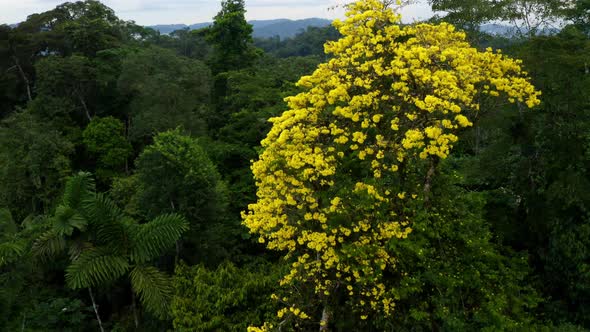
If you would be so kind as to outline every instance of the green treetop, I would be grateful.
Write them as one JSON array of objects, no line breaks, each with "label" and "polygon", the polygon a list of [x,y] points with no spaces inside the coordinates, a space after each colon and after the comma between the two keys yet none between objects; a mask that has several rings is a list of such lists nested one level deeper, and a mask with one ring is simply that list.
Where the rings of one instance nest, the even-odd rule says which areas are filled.
[{"label": "green treetop", "polygon": [[209,29],[208,38],[209,42],[213,44],[214,48],[213,57],[211,61],[211,65],[214,72],[218,73],[237,69],[251,65],[256,56],[255,50],[252,45],[253,44],[252,33],[253,30],[252,25],[248,24],[245,18],[245,4],[243,0],[222,0],[222,10],[215,17],[213,26]]}]

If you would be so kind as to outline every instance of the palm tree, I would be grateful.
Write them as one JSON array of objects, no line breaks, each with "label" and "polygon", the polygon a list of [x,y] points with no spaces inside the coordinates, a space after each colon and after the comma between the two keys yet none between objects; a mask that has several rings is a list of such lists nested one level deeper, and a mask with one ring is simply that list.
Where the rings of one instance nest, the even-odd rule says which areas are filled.
[{"label": "palm tree", "polygon": [[0,268],[18,260],[25,252],[27,247],[27,241],[21,237],[18,231],[18,227],[14,221],[12,215],[8,209],[4,208],[0,210]]},{"label": "palm tree", "polygon": [[[188,224],[184,218],[175,214],[161,215],[146,223],[141,224],[123,214],[113,201],[103,194],[97,193],[91,174],[82,172],[68,179],[62,201],[51,220],[51,227],[37,239],[33,247],[35,253],[45,258],[54,257],[67,251],[71,263],[66,269],[66,284],[73,289],[88,289],[93,306],[101,331],[104,331],[93,294],[92,287],[114,282],[125,276],[130,279],[133,295],[138,294],[142,304],[149,311],[161,317],[166,316],[168,304],[173,292],[171,281],[168,275],[149,264],[161,256],[176,243],[188,228]],[[134,306],[135,323],[137,327],[138,321]]]}]

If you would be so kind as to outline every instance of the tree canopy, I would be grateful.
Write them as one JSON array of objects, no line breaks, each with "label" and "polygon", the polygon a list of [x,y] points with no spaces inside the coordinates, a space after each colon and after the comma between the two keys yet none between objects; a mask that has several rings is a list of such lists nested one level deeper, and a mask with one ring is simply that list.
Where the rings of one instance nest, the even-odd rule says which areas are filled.
[{"label": "tree canopy", "polygon": [[220,11],[201,29],[184,28],[167,34],[119,18],[114,10],[95,0],[65,3],[13,25],[0,26],[0,331],[482,331],[580,332],[590,330],[589,227],[588,161],[590,154],[588,0],[429,0],[435,16],[422,22],[399,17],[404,5],[388,0],[355,0],[342,7],[348,14],[328,27],[310,27],[291,38],[254,38],[245,14],[259,15],[256,3],[240,0],[220,0]]}]

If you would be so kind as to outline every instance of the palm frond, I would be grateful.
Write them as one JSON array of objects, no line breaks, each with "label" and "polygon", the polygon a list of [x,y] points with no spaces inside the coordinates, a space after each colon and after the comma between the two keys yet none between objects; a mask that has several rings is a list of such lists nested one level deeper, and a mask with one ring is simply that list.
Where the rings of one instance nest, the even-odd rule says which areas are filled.
[{"label": "palm frond", "polygon": [[82,252],[76,260],[74,260],[66,270],[66,282],[69,287],[75,289],[85,288],[95,286],[105,282],[115,281],[128,271],[129,265],[125,257],[114,254],[107,248],[92,248]]},{"label": "palm frond", "polygon": [[52,219],[53,223],[53,227],[58,234],[70,236],[75,228],[79,230],[82,231],[86,230],[87,220],[83,216],[78,213],[73,209],[65,205],[61,205],[57,207],[55,215]]},{"label": "palm frond", "polygon": [[77,241],[73,241],[69,244],[68,253],[72,261],[77,260],[82,253],[83,252],[92,248],[93,247],[92,243],[85,241],[79,240],[75,240]]},{"label": "palm frond", "polygon": [[45,222],[50,219],[49,218],[49,217],[45,215],[41,215],[29,214],[28,216],[24,218],[20,225],[22,229],[26,232],[29,231],[29,232],[39,228],[48,223]]},{"label": "palm frond", "polygon": [[1,243],[0,244],[0,268],[17,260],[23,255],[26,250],[27,246],[27,241],[20,239],[13,239],[13,240]]},{"label": "palm frond", "polygon": [[142,303],[148,311],[161,317],[164,317],[167,313],[167,309],[173,293],[173,288],[171,280],[166,274],[151,266],[135,266],[130,273],[131,284],[134,292],[138,294]]},{"label": "palm frond", "polygon": [[95,185],[94,180],[91,173],[81,172],[76,175],[69,178],[66,184],[63,199],[64,205],[68,206],[73,209],[79,209],[84,201],[92,199],[95,194]]},{"label": "palm frond", "polygon": [[147,262],[162,255],[168,249],[174,246],[184,232],[188,230],[188,224],[184,217],[175,214],[161,215],[148,223],[134,227],[131,235],[133,246],[131,250],[131,260],[138,263]]},{"label": "palm frond", "polygon": [[123,224],[124,214],[118,206],[104,194],[97,194],[95,199],[92,205],[88,205],[85,210],[85,214],[87,217],[90,225],[93,229],[98,244],[102,246],[108,246],[116,250],[122,251],[125,247],[127,242],[127,234],[125,225]]},{"label": "palm frond", "polygon": [[54,257],[65,250],[66,246],[66,242],[64,237],[56,232],[54,229],[52,229],[42,234],[33,244],[33,253],[38,256],[44,259]]},{"label": "palm frond", "polygon": [[0,208],[0,236],[4,235],[15,234],[18,230],[11,213],[7,208]]}]

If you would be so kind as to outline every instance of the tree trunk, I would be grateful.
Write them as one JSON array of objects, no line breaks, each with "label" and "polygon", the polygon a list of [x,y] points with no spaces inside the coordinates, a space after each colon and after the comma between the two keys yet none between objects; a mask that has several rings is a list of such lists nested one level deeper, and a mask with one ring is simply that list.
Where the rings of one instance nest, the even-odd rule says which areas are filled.
[{"label": "tree trunk", "polygon": [[323,310],[320,324],[320,328],[319,330],[320,332],[324,331],[329,331],[329,326],[331,315],[327,306],[328,305],[325,305]]},{"label": "tree trunk", "polygon": [[480,150],[481,130],[481,129],[479,125],[476,125],[476,135],[475,150],[475,154],[479,156]]},{"label": "tree trunk", "polygon": [[[181,244],[180,240],[177,240],[176,243],[175,247],[176,251],[175,260],[175,265],[177,265],[179,260],[181,245]],[[172,199],[170,199],[170,202],[172,211],[175,211],[175,205]]]},{"label": "tree trunk", "polygon": [[79,93],[77,93],[79,100],[81,103],[85,112],[85,114],[89,122],[92,121],[92,118],[90,114],[89,110],[85,101]]},{"label": "tree trunk", "polygon": [[23,318],[21,328],[21,332],[24,332],[25,331],[26,321],[26,312],[23,316]]},{"label": "tree trunk", "polygon": [[428,171],[425,179],[424,188],[424,193],[425,195],[424,200],[427,205],[429,204],[429,198],[431,190],[432,184],[432,179],[435,173],[437,165],[438,165],[439,161],[439,159],[435,158],[431,158],[430,161],[430,167]]},{"label": "tree trunk", "polygon": [[[129,116],[126,116],[125,123],[125,138],[128,142],[129,140],[129,133],[130,121]],[[129,156],[127,156],[125,160],[125,169],[126,175],[129,175]]]},{"label": "tree trunk", "polygon": [[89,287],[88,289],[89,293],[92,303],[94,311],[96,315],[97,320],[99,324],[99,327],[101,332],[105,332],[103,327],[102,323],[98,310],[91,288]]},{"label": "tree trunk", "polygon": [[14,62],[16,67],[18,70],[21,77],[25,83],[27,92],[28,100],[32,102],[32,94],[30,84],[30,82],[26,74],[22,68],[18,59],[16,56],[12,56]]},{"label": "tree trunk", "polygon": [[132,308],[135,326],[136,330],[138,330],[139,326],[139,320],[137,311],[136,298],[135,294],[133,290],[131,290],[132,298]]}]

